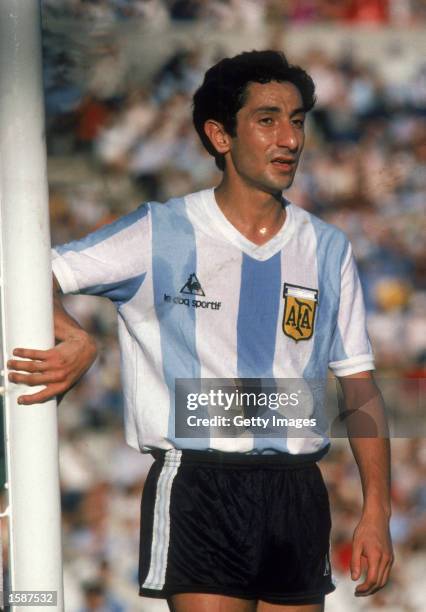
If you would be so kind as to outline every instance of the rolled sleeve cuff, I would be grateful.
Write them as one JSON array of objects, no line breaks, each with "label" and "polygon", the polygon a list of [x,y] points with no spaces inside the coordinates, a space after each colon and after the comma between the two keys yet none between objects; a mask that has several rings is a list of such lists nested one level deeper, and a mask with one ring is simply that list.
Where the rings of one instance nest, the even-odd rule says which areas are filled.
[{"label": "rolled sleeve cuff", "polygon": [[364,371],[375,369],[374,358],[372,354],[365,354],[339,361],[330,362],[329,367],[334,374],[338,377],[346,376]]},{"label": "rolled sleeve cuff", "polygon": [[75,293],[79,292],[79,287],[72,270],[63,257],[58,254],[55,250],[52,250],[52,270],[64,294],[71,293]]}]

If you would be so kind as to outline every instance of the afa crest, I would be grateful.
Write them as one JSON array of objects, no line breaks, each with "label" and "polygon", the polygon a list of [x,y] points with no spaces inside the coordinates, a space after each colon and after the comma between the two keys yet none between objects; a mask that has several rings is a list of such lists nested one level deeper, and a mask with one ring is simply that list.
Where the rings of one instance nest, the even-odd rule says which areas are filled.
[{"label": "afa crest", "polygon": [[309,340],[313,334],[315,317],[318,298],[318,290],[298,286],[285,283],[284,285],[283,296],[285,303],[282,327],[284,334],[291,338],[297,342],[301,340]]}]

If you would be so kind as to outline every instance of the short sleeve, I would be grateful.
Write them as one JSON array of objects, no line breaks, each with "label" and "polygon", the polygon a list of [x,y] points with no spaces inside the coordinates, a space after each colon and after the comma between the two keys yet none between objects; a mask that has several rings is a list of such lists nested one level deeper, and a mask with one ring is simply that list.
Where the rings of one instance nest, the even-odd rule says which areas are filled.
[{"label": "short sleeve", "polygon": [[345,376],[368,370],[374,370],[374,359],[366,325],[366,316],[362,289],[356,264],[353,255],[351,246],[348,242],[341,270],[340,297],[338,315],[330,347],[329,358],[329,367],[336,376]]},{"label": "short sleeve", "polygon": [[52,248],[52,268],[63,293],[78,293],[108,297],[119,305],[131,299],[141,285],[146,275],[150,248],[150,240],[149,209],[148,205],[142,205],[137,209],[81,239]]}]

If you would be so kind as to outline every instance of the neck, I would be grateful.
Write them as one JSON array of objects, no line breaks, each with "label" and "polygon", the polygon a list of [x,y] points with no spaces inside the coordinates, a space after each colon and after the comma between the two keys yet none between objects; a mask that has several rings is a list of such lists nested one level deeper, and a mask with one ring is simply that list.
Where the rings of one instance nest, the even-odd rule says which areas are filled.
[{"label": "neck", "polygon": [[286,215],[282,197],[280,192],[274,195],[246,185],[231,186],[224,175],[222,182],[215,190],[215,195],[217,203],[222,212],[238,231],[255,244],[261,245],[269,241],[280,229],[285,221]]}]

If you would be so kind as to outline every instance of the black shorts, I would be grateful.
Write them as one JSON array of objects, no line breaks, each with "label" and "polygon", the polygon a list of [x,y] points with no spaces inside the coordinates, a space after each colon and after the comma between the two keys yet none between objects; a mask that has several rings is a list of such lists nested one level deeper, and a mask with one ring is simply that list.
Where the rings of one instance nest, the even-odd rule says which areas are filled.
[{"label": "black shorts", "polygon": [[142,497],[139,572],[140,595],[165,598],[178,593],[212,593],[287,605],[321,603],[325,595],[335,589],[331,576],[329,553],[329,539],[331,524],[328,493],[316,462],[284,463],[284,455],[251,456],[218,452],[186,451],[172,450],[159,453],[147,477]]}]

